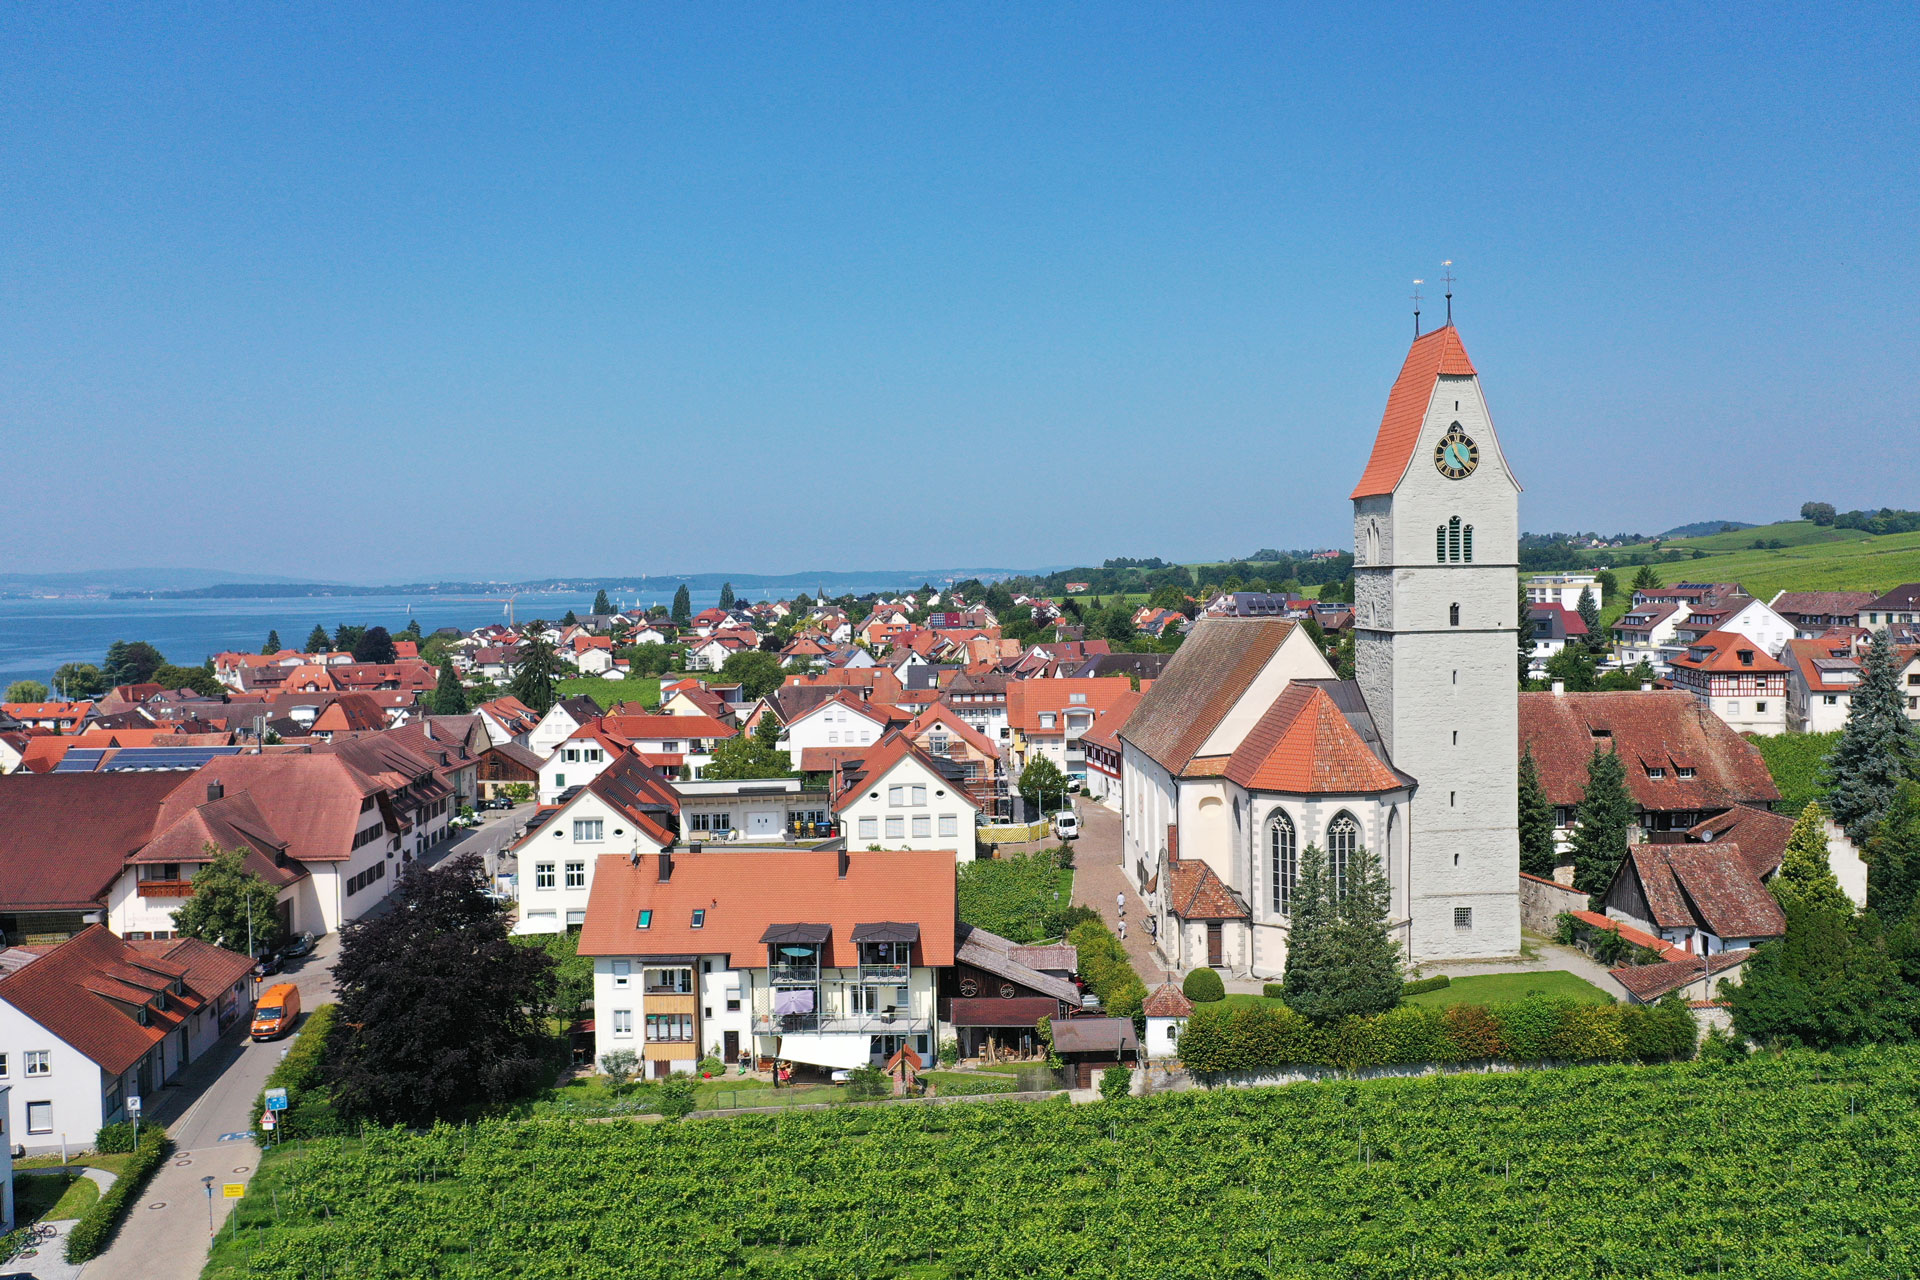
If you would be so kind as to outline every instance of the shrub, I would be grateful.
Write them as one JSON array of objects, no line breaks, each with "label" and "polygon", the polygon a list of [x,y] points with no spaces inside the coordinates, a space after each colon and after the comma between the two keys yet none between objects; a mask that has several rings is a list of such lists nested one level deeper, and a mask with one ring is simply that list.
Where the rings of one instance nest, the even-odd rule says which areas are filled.
[{"label": "shrub", "polygon": [[869,1064],[850,1070],[846,1088],[846,1096],[849,1101],[867,1100],[888,1096],[891,1091],[891,1079],[882,1068]]},{"label": "shrub", "polygon": [[94,1148],[96,1152],[103,1154],[125,1153],[135,1151],[134,1126],[129,1122],[118,1122],[102,1126],[97,1133]]},{"label": "shrub", "polygon": [[1137,1031],[1143,1031],[1141,1010],[1147,991],[1118,939],[1097,918],[1077,924],[1066,937],[1078,950],[1079,974],[1110,1016],[1134,1018]]},{"label": "shrub", "polygon": [[1698,1049],[1700,1059],[1705,1063],[1724,1064],[1744,1060],[1750,1052],[1750,1046],[1738,1031],[1729,1032],[1715,1024],[1709,1028]]},{"label": "shrub", "polygon": [[1557,915],[1555,925],[1555,941],[1562,945],[1572,945],[1577,941],[1579,922],[1571,913],[1562,912]]},{"label": "shrub", "polygon": [[143,1130],[139,1144],[125,1170],[85,1213],[71,1231],[66,1242],[65,1259],[70,1264],[83,1263],[97,1256],[106,1246],[125,1212],[172,1149],[166,1132],[156,1124]]},{"label": "shrub", "polygon": [[1495,1013],[1506,1048],[1506,1056],[1517,1062],[1540,1062],[1555,1056],[1556,1039],[1560,1024],[1560,1002],[1540,997],[1530,997],[1496,1008]]},{"label": "shrub", "polygon": [[1625,1029],[1620,1006],[1571,1003],[1559,1008],[1560,1022],[1552,1041],[1552,1057],[1568,1061],[1599,1060],[1618,1060],[1627,1057],[1629,1042]]},{"label": "shrub", "polygon": [[718,1057],[709,1055],[698,1062],[698,1071],[704,1076],[710,1076],[717,1077],[725,1074],[725,1063]]},{"label": "shrub", "polygon": [[1283,998],[1284,987],[1279,983],[1265,983],[1262,990],[1263,997],[1270,1000],[1278,1000]]},{"label": "shrub", "polygon": [[659,1113],[667,1120],[678,1120],[695,1110],[695,1081],[684,1074],[677,1074],[657,1084],[657,1089]]},{"label": "shrub", "polygon": [[1112,1101],[1127,1097],[1131,1089],[1132,1070],[1119,1064],[1106,1069],[1102,1074],[1099,1087],[1101,1096],[1104,1100]]},{"label": "shrub", "polygon": [[940,1042],[938,1053],[938,1060],[942,1066],[952,1066],[960,1060],[960,1045],[957,1039],[948,1038]]},{"label": "shrub", "polygon": [[[337,1005],[325,1004],[316,1008],[308,1017],[299,1035],[267,1078],[266,1087],[287,1089],[289,1106],[276,1117],[275,1140],[332,1136],[344,1130],[324,1084],[323,1067],[329,1039],[334,1030]],[[265,1106],[264,1091],[255,1100],[251,1114],[251,1128],[258,1133]]]},{"label": "shrub", "polygon": [[1643,1062],[1686,1060],[1694,1055],[1698,1032],[1694,1016],[1684,997],[1675,990],[1654,1005],[1628,1005],[1621,1009],[1628,1056]]},{"label": "shrub", "polygon": [[1053,854],[1040,852],[964,863],[959,869],[956,887],[956,910],[961,921],[1020,943],[1036,942],[1049,935],[1051,918],[1071,904],[1054,896],[1061,884]]},{"label": "shrub", "polygon": [[1210,968],[1198,968],[1187,974],[1182,985],[1182,993],[1189,1000],[1197,1004],[1223,1001],[1226,994],[1223,981],[1218,973]]},{"label": "shrub", "polygon": [[623,1089],[632,1078],[639,1066],[638,1056],[633,1049],[616,1049],[602,1055],[599,1064],[603,1073],[608,1077],[615,1091]]},{"label": "shrub", "polygon": [[1500,1023],[1489,1007],[1456,1004],[1444,1010],[1443,1023],[1452,1052],[1451,1061],[1472,1061],[1506,1057],[1506,1044],[1501,1032]]},{"label": "shrub", "polygon": [[1403,983],[1401,990],[1402,998],[1428,991],[1443,989],[1451,985],[1451,978],[1445,974],[1439,976]]},{"label": "shrub", "polygon": [[1238,1057],[1230,1027],[1230,1015],[1245,1011],[1231,1009],[1223,1002],[1198,1006],[1194,1009],[1181,1033],[1178,1044],[1181,1060],[1188,1070],[1202,1077],[1235,1070]]}]

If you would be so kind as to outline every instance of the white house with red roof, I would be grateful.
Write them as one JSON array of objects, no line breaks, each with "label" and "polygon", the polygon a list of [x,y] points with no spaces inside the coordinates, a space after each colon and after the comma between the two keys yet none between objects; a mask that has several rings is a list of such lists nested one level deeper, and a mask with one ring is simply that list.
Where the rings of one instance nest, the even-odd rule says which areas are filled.
[{"label": "white house with red roof", "polygon": [[581,728],[598,720],[604,712],[591,697],[580,695],[556,701],[540,719],[535,728],[527,735],[526,747],[545,758]]},{"label": "white house with red roof", "polygon": [[1631,606],[1614,624],[1615,657],[1620,666],[1634,667],[1644,662],[1658,673],[1665,673],[1666,648],[1672,643],[1678,624],[1686,615],[1681,606],[1671,602],[1650,602]]},{"label": "white house with red roof", "polygon": [[677,837],[680,798],[664,776],[631,751],[618,755],[562,805],[541,809],[511,849],[518,859],[517,886],[521,914],[516,933],[554,933],[585,921],[595,859],[608,854],[636,857],[670,847]]},{"label": "white house with red roof", "polygon": [[557,803],[560,795],[569,789],[584,786],[595,778],[618,758],[633,749],[630,741],[605,729],[601,720],[578,730],[555,749],[540,765],[536,794],[538,803],[545,806]]},{"label": "white house with red roof", "polygon": [[1532,652],[1530,660],[1530,672],[1537,677],[1545,673],[1548,661],[1566,648],[1569,643],[1585,643],[1589,636],[1589,628],[1578,612],[1557,602],[1529,604],[1529,622],[1532,629]]},{"label": "white house with red roof", "polygon": [[953,850],[959,862],[973,861],[976,848],[974,829],[981,806],[968,792],[962,767],[952,761],[935,759],[897,731],[887,736],[859,758],[842,760],[832,782],[833,807],[849,849]]},{"label": "white house with red roof", "polygon": [[1757,641],[1742,633],[1716,630],[1699,639],[1669,661],[1669,679],[1673,687],[1688,692],[1737,732],[1773,735],[1787,729],[1787,665],[1772,657]]},{"label": "white house with red roof", "polygon": [[1825,733],[1842,729],[1851,709],[1851,698],[1862,677],[1862,667],[1849,639],[1844,636],[1827,639],[1794,639],[1781,656],[1787,669],[1785,682],[1786,728],[1794,732]]},{"label": "white house with red roof", "polygon": [[827,747],[868,746],[878,742],[888,728],[890,716],[861,698],[858,690],[840,690],[797,715],[782,727],[778,744],[798,762],[808,750]]}]

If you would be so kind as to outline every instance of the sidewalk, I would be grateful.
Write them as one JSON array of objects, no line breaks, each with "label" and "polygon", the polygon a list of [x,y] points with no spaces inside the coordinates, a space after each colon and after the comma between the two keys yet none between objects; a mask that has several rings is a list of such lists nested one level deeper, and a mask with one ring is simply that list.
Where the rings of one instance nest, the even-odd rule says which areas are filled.
[{"label": "sidewalk", "polygon": [[1072,902],[1097,910],[1109,927],[1117,929],[1116,894],[1125,897],[1127,932],[1123,944],[1137,972],[1150,991],[1169,974],[1153,947],[1153,940],[1146,927],[1147,910],[1121,865],[1124,850],[1120,815],[1100,804],[1076,802],[1082,833],[1074,843],[1075,867]]}]

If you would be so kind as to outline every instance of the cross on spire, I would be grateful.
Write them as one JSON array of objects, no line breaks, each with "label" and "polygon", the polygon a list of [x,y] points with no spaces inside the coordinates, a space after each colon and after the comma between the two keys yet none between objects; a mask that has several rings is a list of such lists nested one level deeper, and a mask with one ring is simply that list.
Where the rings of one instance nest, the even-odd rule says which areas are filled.
[{"label": "cross on spire", "polygon": [[1455,280],[1451,272],[1452,260],[1444,260],[1443,265],[1443,280],[1446,290],[1446,303],[1447,325],[1452,325],[1451,308],[1452,286]]},{"label": "cross on spire", "polygon": [[1424,283],[1422,279],[1416,277],[1413,281],[1414,290],[1411,296],[1414,307],[1413,313],[1414,319],[1414,331],[1416,339],[1420,336],[1420,305],[1423,299],[1419,286]]}]

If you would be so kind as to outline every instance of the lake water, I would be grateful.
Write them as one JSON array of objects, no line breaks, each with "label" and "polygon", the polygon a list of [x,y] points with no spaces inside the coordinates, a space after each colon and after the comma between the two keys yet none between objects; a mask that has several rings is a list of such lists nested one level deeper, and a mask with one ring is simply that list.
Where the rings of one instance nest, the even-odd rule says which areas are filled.
[{"label": "lake water", "polygon": [[[67,662],[100,663],[108,646],[116,640],[143,640],[154,645],[172,663],[191,666],[220,651],[259,651],[270,629],[277,629],[284,646],[301,649],[316,622],[331,632],[340,624],[380,625],[397,634],[416,616],[425,632],[445,625],[465,630],[506,619],[505,605],[498,599],[433,595],[428,597],[362,596],[237,599],[0,599],[0,686],[25,677],[49,682],[54,669]],[[514,604],[515,619],[560,618],[569,608],[584,615],[592,607],[593,593],[520,594]],[[695,612],[718,602],[718,591],[691,592]],[[629,598],[620,595],[615,603],[625,606]]]}]

